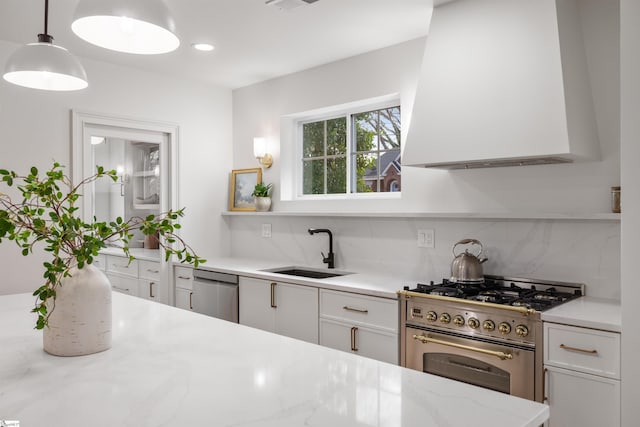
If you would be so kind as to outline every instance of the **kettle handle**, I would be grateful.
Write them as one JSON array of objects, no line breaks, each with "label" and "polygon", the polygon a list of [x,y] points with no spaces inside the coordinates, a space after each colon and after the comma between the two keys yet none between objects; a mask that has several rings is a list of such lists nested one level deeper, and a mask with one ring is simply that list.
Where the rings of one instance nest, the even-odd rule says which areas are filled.
[{"label": "kettle handle", "polygon": [[475,244],[480,246],[480,250],[475,256],[479,258],[479,257],[483,250],[483,246],[481,242],[475,239],[463,239],[454,244],[452,251],[455,258],[459,255],[455,253],[455,249],[458,245],[467,244]]}]

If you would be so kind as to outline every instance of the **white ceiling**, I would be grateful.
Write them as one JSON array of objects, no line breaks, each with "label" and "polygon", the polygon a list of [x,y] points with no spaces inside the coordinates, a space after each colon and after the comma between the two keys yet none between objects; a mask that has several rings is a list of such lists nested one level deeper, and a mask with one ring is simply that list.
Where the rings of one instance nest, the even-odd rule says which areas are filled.
[{"label": "white ceiling", "polygon": [[[175,52],[156,56],[142,56],[113,52],[90,45],[74,35],[70,28],[73,12],[78,0],[50,0],[49,5],[49,32],[55,39],[55,43],[65,47],[78,56],[156,72],[162,72],[232,88],[236,88],[427,35],[433,0],[320,0],[312,4],[288,11],[265,5],[265,0],[166,0],[175,21],[181,45]],[[44,0],[0,0],[0,39],[22,44],[36,41],[37,34],[43,32]],[[209,42],[217,48],[211,52],[198,52],[190,46],[196,42]]]}]

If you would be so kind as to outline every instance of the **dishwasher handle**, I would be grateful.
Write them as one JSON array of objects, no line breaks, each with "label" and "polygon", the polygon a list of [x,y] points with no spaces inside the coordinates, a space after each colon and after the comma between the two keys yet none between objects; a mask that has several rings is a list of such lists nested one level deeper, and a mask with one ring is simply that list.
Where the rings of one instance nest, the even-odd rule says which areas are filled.
[{"label": "dishwasher handle", "polygon": [[193,274],[194,281],[207,282],[216,282],[220,283],[237,285],[239,282],[239,277],[233,274],[223,273],[208,270],[200,269],[194,269]]}]

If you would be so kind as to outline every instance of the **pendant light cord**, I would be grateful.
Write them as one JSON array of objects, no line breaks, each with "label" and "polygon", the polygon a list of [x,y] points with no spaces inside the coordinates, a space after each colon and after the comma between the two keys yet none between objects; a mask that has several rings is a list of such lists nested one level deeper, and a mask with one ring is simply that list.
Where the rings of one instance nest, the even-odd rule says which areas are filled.
[{"label": "pendant light cord", "polygon": [[54,38],[48,34],[48,20],[49,0],[45,0],[44,26],[44,33],[42,34],[38,34],[38,42],[43,43],[53,43]]},{"label": "pendant light cord", "polygon": [[48,35],[48,10],[49,10],[48,6],[49,0],[45,0],[45,5],[44,24],[44,34],[47,35]]}]

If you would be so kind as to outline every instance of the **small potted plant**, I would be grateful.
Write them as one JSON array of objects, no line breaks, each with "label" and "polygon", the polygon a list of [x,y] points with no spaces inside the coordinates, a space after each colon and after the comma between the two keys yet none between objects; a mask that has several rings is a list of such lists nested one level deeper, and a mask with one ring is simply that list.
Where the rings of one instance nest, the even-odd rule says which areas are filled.
[{"label": "small potted plant", "polygon": [[270,210],[271,205],[271,201],[270,192],[274,184],[270,183],[266,185],[263,183],[257,183],[254,188],[252,195],[255,199],[256,211],[261,212],[265,212]]},{"label": "small potted plant", "polygon": [[203,261],[176,233],[180,226],[175,220],[183,216],[184,209],[144,217],[117,218],[109,222],[86,222],[80,217],[76,203],[81,197],[84,186],[104,177],[117,181],[118,177],[115,170],[108,171],[99,165],[95,174],[74,185],[65,173],[62,165],[56,163],[42,175],[35,166],[25,176],[0,168],[0,181],[9,187],[16,187],[10,191],[21,196],[19,201],[13,201],[9,195],[0,193],[0,243],[4,240],[14,241],[21,249],[22,255],[27,256],[42,249],[50,254],[50,260],[44,262],[43,283],[35,291],[36,302],[32,310],[37,316],[36,329],[43,329],[44,350],[54,355],[71,356],[95,353],[111,347],[111,286],[106,276],[92,264],[100,251],[115,240],[121,242],[123,253],[133,260],[128,247],[135,230],[139,230],[146,236],[157,236],[166,261],[174,255],[181,261],[197,266]]}]

